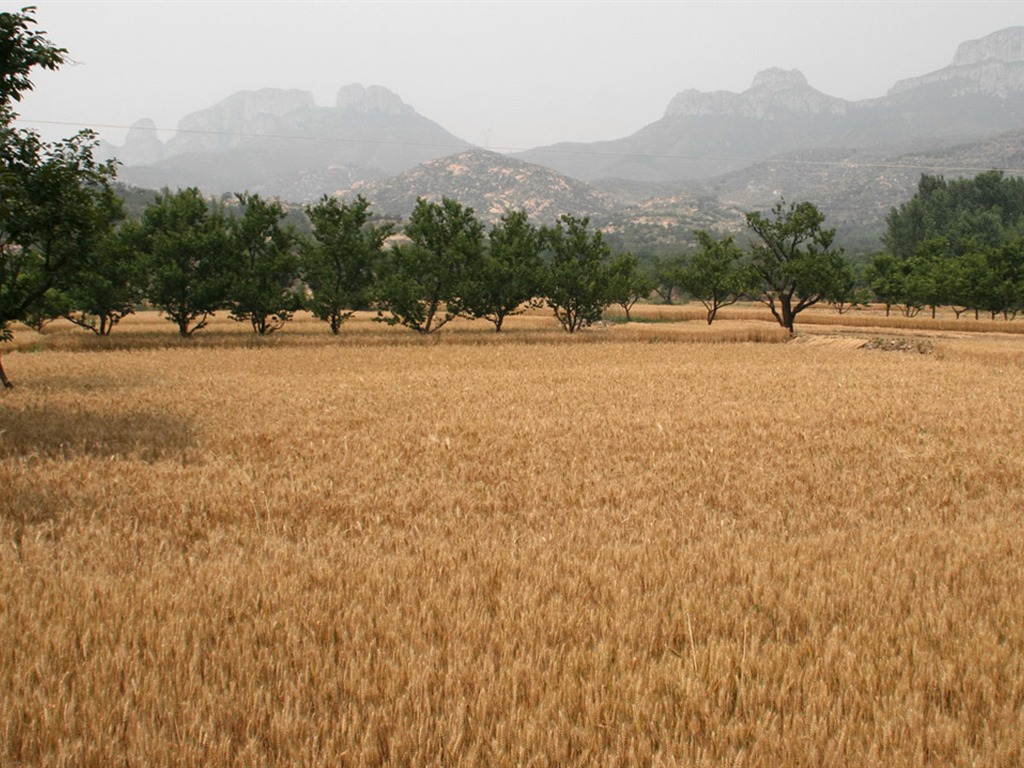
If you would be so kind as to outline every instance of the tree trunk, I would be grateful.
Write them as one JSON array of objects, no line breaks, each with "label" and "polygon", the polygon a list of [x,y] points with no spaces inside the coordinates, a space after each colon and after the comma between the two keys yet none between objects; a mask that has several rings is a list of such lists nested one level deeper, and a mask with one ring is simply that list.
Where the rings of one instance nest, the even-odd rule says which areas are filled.
[{"label": "tree trunk", "polygon": [[2,360],[2,356],[0,356],[0,381],[5,389],[10,389],[14,387],[12,383],[7,376],[3,368]]}]

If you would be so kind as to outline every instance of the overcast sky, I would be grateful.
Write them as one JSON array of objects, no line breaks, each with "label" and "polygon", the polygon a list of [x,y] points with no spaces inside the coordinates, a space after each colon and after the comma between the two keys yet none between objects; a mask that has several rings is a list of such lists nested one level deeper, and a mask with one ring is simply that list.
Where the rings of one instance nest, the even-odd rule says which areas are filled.
[{"label": "overcast sky", "polygon": [[[852,100],[882,96],[896,82],[950,65],[959,43],[1024,23],[1024,2],[817,0],[812,2],[570,1],[443,2],[439,0],[289,2],[145,0],[126,2],[36,0],[38,25],[52,42],[67,49],[75,64],[35,76],[36,90],[19,106],[23,123],[54,139],[90,125],[115,144],[122,143],[127,127],[141,117],[152,118],[160,128],[173,129],[184,115],[214,104],[237,91],[271,87],[312,91],[319,105],[332,105],[338,88],[349,83],[387,86],[421,114],[467,141],[497,149],[523,149],[563,141],[592,141],[624,137],[660,118],[673,95],[686,89],[744,91],[758,72],[769,67],[801,70],[818,91]],[[13,11],[30,2],[0,4]],[[52,127],[36,121],[69,123]]]}]

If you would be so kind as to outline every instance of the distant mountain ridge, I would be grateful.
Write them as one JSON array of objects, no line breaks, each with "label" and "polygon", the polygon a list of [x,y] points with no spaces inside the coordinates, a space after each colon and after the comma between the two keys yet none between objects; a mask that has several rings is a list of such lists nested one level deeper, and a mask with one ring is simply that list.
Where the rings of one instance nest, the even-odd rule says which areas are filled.
[{"label": "distant mountain ridge", "polygon": [[214,106],[185,116],[172,140],[160,142],[152,121],[141,120],[132,127],[123,147],[107,149],[124,161],[121,179],[141,187],[198,186],[210,194],[247,190],[306,203],[325,195],[365,195],[380,213],[408,213],[417,197],[455,196],[486,218],[496,218],[505,210],[523,208],[548,221],[563,212],[590,215],[644,243],[677,234],[694,224],[727,227],[739,220],[740,206],[767,206],[779,195],[835,206],[834,220],[861,229],[864,243],[876,236],[887,208],[911,195],[922,167],[899,168],[920,158],[947,157],[951,147],[973,167],[1020,168],[998,153],[1013,153],[1024,130],[1024,27],[1012,27],[960,45],[949,67],[897,82],[884,97],[851,102],[815,90],[799,70],[768,69],[757,74],[744,92],[683,90],[670,101],[662,118],[623,138],[589,143],[561,143],[508,156],[478,149],[421,115],[385,87],[350,85],[341,88],[332,107],[318,107],[309,92],[271,89],[236,93]]},{"label": "distant mountain ridge", "polygon": [[318,107],[311,93],[299,90],[267,89],[239,92],[206,109],[189,114],[179,122],[178,131],[166,144],[159,141],[152,120],[141,120],[131,128],[124,147],[104,146],[105,155],[118,157],[125,164],[119,175],[128,183],[146,187],[198,186],[210,194],[247,190],[273,195],[294,194],[298,203],[347,188],[356,181],[381,178],[401,172],[424,161],[462,150],[471,145],[424,117],[385,87],[353,84],[341,88],[332,107]]}]

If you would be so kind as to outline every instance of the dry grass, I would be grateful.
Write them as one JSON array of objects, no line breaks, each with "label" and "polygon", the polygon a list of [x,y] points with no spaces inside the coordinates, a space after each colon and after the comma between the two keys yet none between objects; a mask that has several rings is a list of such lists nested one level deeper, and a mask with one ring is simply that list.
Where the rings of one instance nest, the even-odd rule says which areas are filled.
[{"label": "dry grass", "polygon": [[260,343],[225,321],[192,346],[162,341],[168,330],[143,316],[99,344],[56,329],[4,358],[19,388],[0,398],[0,760],[4,766],[366,765],[1007,766],[1024,764],[1024,347],[1011,335],[936,335],[931,355],[853,349],[833,328],[835,343],[776,344],[771,324],[726,314],[722,325],[654,323],[609,326],[569,339],[542,316],[517,318],[506,337],[468,324],[432,340],[358,321],[337,341],[310,321]]}]

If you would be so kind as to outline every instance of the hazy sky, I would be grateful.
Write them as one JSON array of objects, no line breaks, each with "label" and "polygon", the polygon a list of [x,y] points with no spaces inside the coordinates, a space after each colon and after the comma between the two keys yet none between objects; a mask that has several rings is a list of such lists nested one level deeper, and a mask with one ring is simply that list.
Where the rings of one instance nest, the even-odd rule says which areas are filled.
[{"label": "hazy sky", "polygon": [[[95,126],[104,138],[120,145],[128,126],[144,116],[171,130],[185,114],[210,106],[235,92],[265,87],[296,88],[312,92],[320,105],[332,105],[338,88],[349,83],[384,85],[423,115],[467,141],[497,149],[527,148],[562,141],[588,141],[621,138],[660,118],[673,95],[685,89],[744,91],[758,72],[770,66],[801,70],[816,89],[847,100],[882,96],[897,80],[927,73],[950,64],[959,43],[1024,23],[1024,2],[867,0],[796,2],[693,1],[631,2],[544,1],[468,2],[417,1],[231,2],[173,0],[124,2],[35,0],[37,22],[52,42],[67,49],[75,64],[35,77],[36,89],[19,107],[23,123],[51,139],[72,134],[78,127]],[[32,1],[0,3],[3,10],[16,10]],[[51,127],[35,121],[70,123]]]}]

